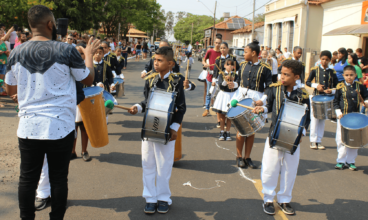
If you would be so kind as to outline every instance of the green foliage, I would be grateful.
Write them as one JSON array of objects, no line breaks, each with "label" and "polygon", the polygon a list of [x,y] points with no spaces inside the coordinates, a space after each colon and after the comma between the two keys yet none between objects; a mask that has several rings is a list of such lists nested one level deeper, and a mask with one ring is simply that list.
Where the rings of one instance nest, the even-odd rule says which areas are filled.
[{"label": "green foliage", "polygon": [[4,23],[6,25],[6,29],[8,29],[15,24],[16,24],[20,27],[24,26],[25,27],[29,27],[27,17],[27,13],[30,8],[35,5],[42,4],[40,5],[45,5],[51,9],[53,9],[54,6],[52,2],[47,2],[44,0],[0,0],[0,23]]},{"label": "green foliage", "polygon": [[190,42],[191,40],[191,36],[192,24],[193,22],[193,44],[198,41],[198,42],[204,38],[204,29],[213,26],[213,18],[209,16],[203,15],[195,15],[188,13],[186,17],[182,19],[177,22],[174,28],[174,36],[176,40],[179,40],[183,42]]}]

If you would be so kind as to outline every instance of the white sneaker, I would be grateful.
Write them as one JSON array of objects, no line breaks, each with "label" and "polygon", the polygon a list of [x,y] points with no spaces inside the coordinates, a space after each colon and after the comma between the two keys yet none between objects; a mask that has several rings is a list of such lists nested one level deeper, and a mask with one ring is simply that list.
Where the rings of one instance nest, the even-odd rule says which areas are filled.
[{"label": "white sneaker", "polygon": [[325,147],[319,143],[317,143],[318,149],[319,150],[325,150]]},{"label": "white sneaker", "polygon": [[318,147],[316,143],[315,142],[311,142],[310,148],[316,150],[318,149]]},{"label": "white sneaker", "polygon": [[226,139],[226,141],[232,141],[232,139],[230,135],[230,132],[227,132]]}]

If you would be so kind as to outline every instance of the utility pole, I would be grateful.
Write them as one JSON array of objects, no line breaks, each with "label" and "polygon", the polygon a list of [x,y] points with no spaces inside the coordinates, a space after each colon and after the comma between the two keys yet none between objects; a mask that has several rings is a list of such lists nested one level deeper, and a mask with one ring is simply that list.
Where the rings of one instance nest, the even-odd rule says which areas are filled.
[{"label": "utility pole", "polygon": [[253,11],[252,26],[252,41],[253,41],[255,37],[254,34],[255,36],[254,30],[254,26],[255,22],[254,24],[255,16],[255,0],[253,0]]},{"label": "utility pole", "polygon": [[120,40],[120,31],[121,23],[119,23],[118,28],[118,43]]},{"label": "utility pole", "polygon": [[215,38],[215,31],[216,17],[215,18],[216,14],[217,1],[215,1],[215,5],[214,16],[214,21],[213,32],[212,45],[215,46],[214,44]]},{"label": "utility pole", "polygon": [[192,41],[193,27],[193,23],[192,23],[191,36],[191,43],[190,43],[192,46]]}]

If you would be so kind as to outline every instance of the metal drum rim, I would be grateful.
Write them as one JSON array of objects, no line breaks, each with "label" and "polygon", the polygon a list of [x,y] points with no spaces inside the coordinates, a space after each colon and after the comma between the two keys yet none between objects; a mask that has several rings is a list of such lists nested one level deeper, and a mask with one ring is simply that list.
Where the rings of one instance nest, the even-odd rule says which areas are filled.
[{"label": "metal drum rim", "polygon": [[[101,91],[97,93],[85,96],[85,98],[88,98],[93,97],[99,95],[103,93],[104,89],[100,87],[97,87],[101,89]],[[93,87],[86,87],[89,88],[95,88]]]}]

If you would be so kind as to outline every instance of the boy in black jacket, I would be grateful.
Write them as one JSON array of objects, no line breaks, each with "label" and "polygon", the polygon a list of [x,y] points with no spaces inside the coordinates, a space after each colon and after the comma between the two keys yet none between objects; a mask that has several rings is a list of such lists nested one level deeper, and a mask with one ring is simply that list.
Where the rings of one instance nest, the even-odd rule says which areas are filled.
[{"label": "boy in black jacket", "polygon": [[364,100],[364,104],[367,109],[368,105],[368,92],[366,88],[359,82],[355,82],[354,80],[356,77],[356,71],[354,66],[349,65],[344,68],[343,76],[346,81],[339,83],[336,87],[336,91],[334,101],[334,108],[336,112],[337,119],[336,141],[338,154],[337,159],[337,165],[334,167],[341,170],[347,167],[351,170],[356,170],[355,161],[358,154],[358,149],[349,148],[343,145],[341,138],[341,128],[340,119],[345,115],[349,113],[355,112],[359,112],[360,104],[362,98]]},{"label": "boy in black jacket", "polygon": [[[184,90],[184,78],[180,75],[171,72],[171,70],[174,65],[173,52],[171,47],[161,47],[156,52],[154,64],[158,73],[150,74],[146,79],[144,91],[145,100],[131,107],[129,111],[133,115],[139,112],[145,112],[147,106],[151,88],[156,84],[156,87],[171,92],[175,88],[177,95],[175,102],[175,110],[172,118],[172,122],[170,129],[171,139],[166,145],[148,140],[142,140],[142,157],[143,179],[143,196],[146,200],[145,213],[153,214],[156,210],[160,213],[167,213],[172,202],[171,198],[171,194],[169,186],[169,182],[171,175],[174,158],[175,142],[177,136],[177,132],[183,119],[186,109]],[[179,78],[176,87],[172,84]]]},{"label": "boy in black jacket", "polygon": [[[269,89],[266,90],[267,98],[267,102],[266,106],[257,106],[253,111],[254,113],[265,112],[272,112],[272,121],[268,138],[266,140],[262,163],[261,179],[263,188],[264,198],[263,208],[265,213],[271,215],[275,214],[275,209],[273,203],[273,199],[276,194],[275,190],[277,186],[279,176],[281,172],[280,183],[280,190],[277,194],[277,202],[283,212],[290,215],[295,214],[294,209],[289,205],[292,198],[292,191],[297,173],[300,153],[299,144],[293,155],[269,147],[272,139],[273,132],[276,125],[281,106],[285,98],[291,101],[307,104],[309,109],[310,107],[308,92],[303,88],[298,88],[297,82],[300,78],[304,67],[301,62],[294,60],[285,60],[281,72],[281,81],[271,84]],[[307,129],[310,121],[310,115],[309,110],[306,112],[306,124],[302,135],[305,135]]]}]

